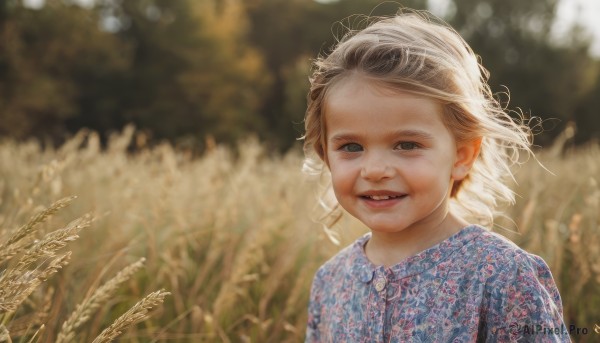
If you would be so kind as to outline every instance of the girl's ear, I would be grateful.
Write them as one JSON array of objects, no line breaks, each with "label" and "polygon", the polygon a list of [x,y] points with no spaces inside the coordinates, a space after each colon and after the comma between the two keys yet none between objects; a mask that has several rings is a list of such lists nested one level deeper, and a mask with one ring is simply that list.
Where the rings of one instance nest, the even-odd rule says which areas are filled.
[{"label": "girl's ear", "polygon": [[478,137],[478,138],[458,144],[457,145],[456,158],[455,163],[453,167],[451,176],[453,180],[462,180],[467,177],[468,174],[477,158],[479,154],[482,141],[482,137]]}]

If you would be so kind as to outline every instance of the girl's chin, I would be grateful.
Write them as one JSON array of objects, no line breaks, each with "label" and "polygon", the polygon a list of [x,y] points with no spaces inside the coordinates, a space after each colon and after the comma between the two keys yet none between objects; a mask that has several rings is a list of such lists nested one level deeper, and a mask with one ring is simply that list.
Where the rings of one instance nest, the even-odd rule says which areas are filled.
[{"label": "girl's chin", "polygon": [[373,225],[369,226],[369,225],[365,223],[372,233],[376,234],[398,234],[404,231],[405,228],[397,225]]}]

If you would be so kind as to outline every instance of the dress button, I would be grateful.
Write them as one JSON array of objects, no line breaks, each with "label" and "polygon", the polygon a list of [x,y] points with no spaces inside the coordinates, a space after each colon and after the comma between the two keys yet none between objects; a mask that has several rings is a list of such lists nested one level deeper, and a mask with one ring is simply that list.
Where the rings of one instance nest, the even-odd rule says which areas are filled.
[{"label": "dress button", "polygon": [[380,276],[381,277],[377,277],[374,284],[375,288],[378,292],[380,292],[385,288],[386,284],[386,280],[385,278]]}]

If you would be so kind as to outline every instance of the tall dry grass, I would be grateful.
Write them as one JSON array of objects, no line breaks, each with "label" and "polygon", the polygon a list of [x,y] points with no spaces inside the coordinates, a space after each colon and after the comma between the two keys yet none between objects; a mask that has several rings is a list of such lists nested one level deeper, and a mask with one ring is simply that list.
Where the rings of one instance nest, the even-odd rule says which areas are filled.
[{"label": "tall dry grass", "polygon": [[[36,297],[31,295],[56,272],[68,265],[71,255],[70,251],[65,252],[61,251],[67,244],[79,238],[78,233],[92,224],[93,218],[91,214],[87,214],[72,221],[62,228],[46,233],[38,231],[39,225],[73,201],[74,197],[62,199],[37,213],[25,224],[14,230],[2,230],[1,234],[3,241],[0,245],[0,264],[3,268],[0,274],[0,342],[12,342],[12,338],[20,338],[20,341],[37,342],[41,340],[46,321],[56,319],[49,315],[52,304],[53,287],[43,289],[45,294],[42,303],[36,302]],[[55,341],[63,343],[76,341],[77,331],[117,288],[119,284],[129,279],[135,270],[141,269],[142,260],[125,269],[95,291],[93,296],[84,300],[64,323]],[[149,310],[160,304],[168,293],[161,290],[150,294],[144,298],[98,335],[94,342],[111,342],[126,329],[145,319]]]},{"label": "tall dry grass", "polygon": [[[297,342],[303,340],[310,283],[315,269],[340,248],[331,243],[319,225],[313,221],[317,183],[308,181],[301,171],[302,157],[297,150],[283,156],[273,156],[254,140],[240,141],[238,158],[228,149],[217,145],[198,158],[165,144],[150,148],[142,146],[134,155],[127,152],[127,145],[138,140],[132,127],[127,127],[122,134],[111,137],[107,150],[101,151],[97,134],[83,131],[59,149],[43,149],[35,142],[17,144],[9,141],[0,144],[0,229],[11,229],[24,222],[38,206],[72,194],[78,195],[77,201],[53,216],[47,225],[65,225],[68,219],[91,210],[98,216],[93,228],[70,246],[73,257],[69,265],[43,284],[40,292],[33,292],[19,316],[26,316],[48,306],[39,342],[51,342],[60,334],[68,337],[71,326],[77,328],[77,341],[91,341],[140,298],[156,289],[167,289],[172,293],[156,315],[123,333],[120,340],[130,342]],[[519,201],[505,213],[515,221],[499,219],[498,224],[514,231],[517,224],[520,234],[499,230],[527,249],[544,257],[551,267],[563,297],[566,322],[593,328],[600,320],[600,254],[598,250],[599,216],[600,147],[595,145],[562,155],[557,149],[539,152],[539,158],[555,177],[533,162],[523,165],[517,172]],[[101,289],[100,282],[144,256],[146,269],[136,272],[108,298],[89,291]],[[348,244],[366,229],[346,216],[336,229],[342,245]],[[104,299],[89,316],[84,308],[98,299]],[[78,318],[69,317],[73,313],[87,321],[77,327]],[[578,341],[594,341],[589,334]]]}]

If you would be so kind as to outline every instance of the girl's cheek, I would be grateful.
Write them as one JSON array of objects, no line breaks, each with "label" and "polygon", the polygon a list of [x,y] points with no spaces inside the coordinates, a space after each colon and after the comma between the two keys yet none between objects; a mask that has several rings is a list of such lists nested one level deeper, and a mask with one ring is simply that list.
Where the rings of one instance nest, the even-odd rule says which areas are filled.
[{"label": "girl's cheek", "polygon": [[354,170],[354,163],[351,161],[346,160],[342,159],[334,159],[336,160],[331,160],[330,165],[330,172],[333,174],[340,175],[338,176],[346,175],[350,173]]},{"label": "girl's cheek", "polygon": [[338,155],[338,157],[333,160],[332,159],[332,163],[331,167],[334,168],[338,168],[344,170],[354,167],[357,163],[356,159],[352,159],[340,157]]}]

